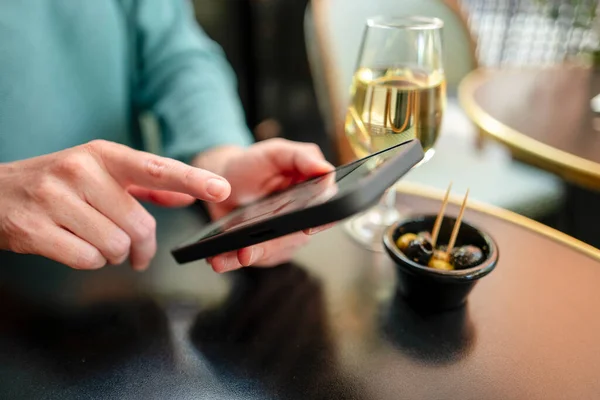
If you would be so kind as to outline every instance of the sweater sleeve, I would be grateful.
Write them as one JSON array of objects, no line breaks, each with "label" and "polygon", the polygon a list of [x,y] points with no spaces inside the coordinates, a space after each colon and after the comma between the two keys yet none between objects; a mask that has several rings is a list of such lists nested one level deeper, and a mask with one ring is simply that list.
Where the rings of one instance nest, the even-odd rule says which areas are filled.
[{"label": "sweater sleeve", "polygon": [[188,0],[138,0],[134,7],[135,65],[134,98],[137,106],[152,112],[158,120],[162,136],[162,145],[165,155],[188,162],[200,152],[220,145],[236,145],[247,146],[254,140],[246,125],[242,107],[236,89],[236,78],[220,47],[205,34],[195,21],[193,10]]}]

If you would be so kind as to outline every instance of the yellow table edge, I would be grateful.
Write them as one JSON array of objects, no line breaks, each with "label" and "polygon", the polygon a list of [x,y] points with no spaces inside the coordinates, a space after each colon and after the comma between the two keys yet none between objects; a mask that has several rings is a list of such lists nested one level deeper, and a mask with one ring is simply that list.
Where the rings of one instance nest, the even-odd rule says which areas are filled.
[{"label": "yellow table edge", "polygon": [[474,98],[475,91],[484,81],[489,74],[494,72],[490,69],[477,69],[468,74],[461,82],[458,89],[459,102],[468,116],[479,128],[485,134],[507,146],[515,156],[526,162],[547,170],[575,183],[596,189],[600,188],[600,164],[585,159],[545,144],[511,128],[491,116],[478,105]]},{"label": "yellow table edge", "polygon": [[[468,205],[468,209],[488,215],[490,215],[519,226],[544,236],[554,241],[567,246],[600,262],[600,250],[557,230],[518,214],[505,209],[469,199]],[[397,186],[397,191],[404,194],[421,196],[429,199],[442,201],[445,193],[441,190],[418,184],[405,182],[400,182]],[[463,200],[463,196],[456,196],[450,195],[449,202],[455,205],[460,206]]]}]

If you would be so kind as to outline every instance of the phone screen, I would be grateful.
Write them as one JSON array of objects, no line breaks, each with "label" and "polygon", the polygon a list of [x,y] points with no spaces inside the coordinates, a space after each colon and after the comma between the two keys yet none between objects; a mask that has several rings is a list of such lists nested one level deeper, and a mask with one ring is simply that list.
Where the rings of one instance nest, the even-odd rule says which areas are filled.
[{"label": "phone screen", "polygon": [[388,160],[403,152],[406,147],[404,143],[346,165],[339,167],[329,173],[315,177],[294,185],[280,192],[275,193],[259,201],[249,204],[238,209],[210,225],[210,229],[203,231],[196,237],[190,240],[187,244],[191,244],[203,239],[266,220],[275,216],[322,204],[336,197],[341,196],[355,184],[378,169]]}]

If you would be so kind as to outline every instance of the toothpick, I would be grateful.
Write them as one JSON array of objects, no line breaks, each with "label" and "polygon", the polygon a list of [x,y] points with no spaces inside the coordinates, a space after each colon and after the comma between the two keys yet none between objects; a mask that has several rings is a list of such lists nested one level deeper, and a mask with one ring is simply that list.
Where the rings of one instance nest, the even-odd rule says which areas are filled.
[{"label": "toothpick", "polygon": [[445,194],[445,196],[441,206],[441,208],[437,216],[432,232],[432,244],[433,248],[435,248],[445,211],[453,183],[451,181]]},{"label": "toothpick", "polygon": [[446,251],[449,255],[450,254],[455,244],[462,220],[466,206],[469,193],[469,188],[466,193],[458,216],[454,226],[453,229],[451,237]]}]

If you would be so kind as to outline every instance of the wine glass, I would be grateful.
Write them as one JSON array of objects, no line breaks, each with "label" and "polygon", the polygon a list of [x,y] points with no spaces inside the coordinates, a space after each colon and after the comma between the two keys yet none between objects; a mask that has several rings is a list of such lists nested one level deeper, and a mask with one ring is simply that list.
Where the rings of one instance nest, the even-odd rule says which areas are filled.
[{"label": "wine glass", "polygon": [[[403,17],[383,17],[371,18],[367,22],[350,91],[351,98],[345,121],[345,133],[356,156],[360,158],[413,139],[419,139],[425,152],[425,157],[415,168],[430,159],[434,153],[433,147],[439,134],[442,118],[446,103],[446,84],[442,58],[442,46],[441,31],[444,23],[438,18],[407,16]],[[377,206],[349,220],[345,226],[351,236],[366,247],[374,251],[383,251],[382,238],[384,228],[403,218],[396,206],[396,189],[392,186]]]}]

